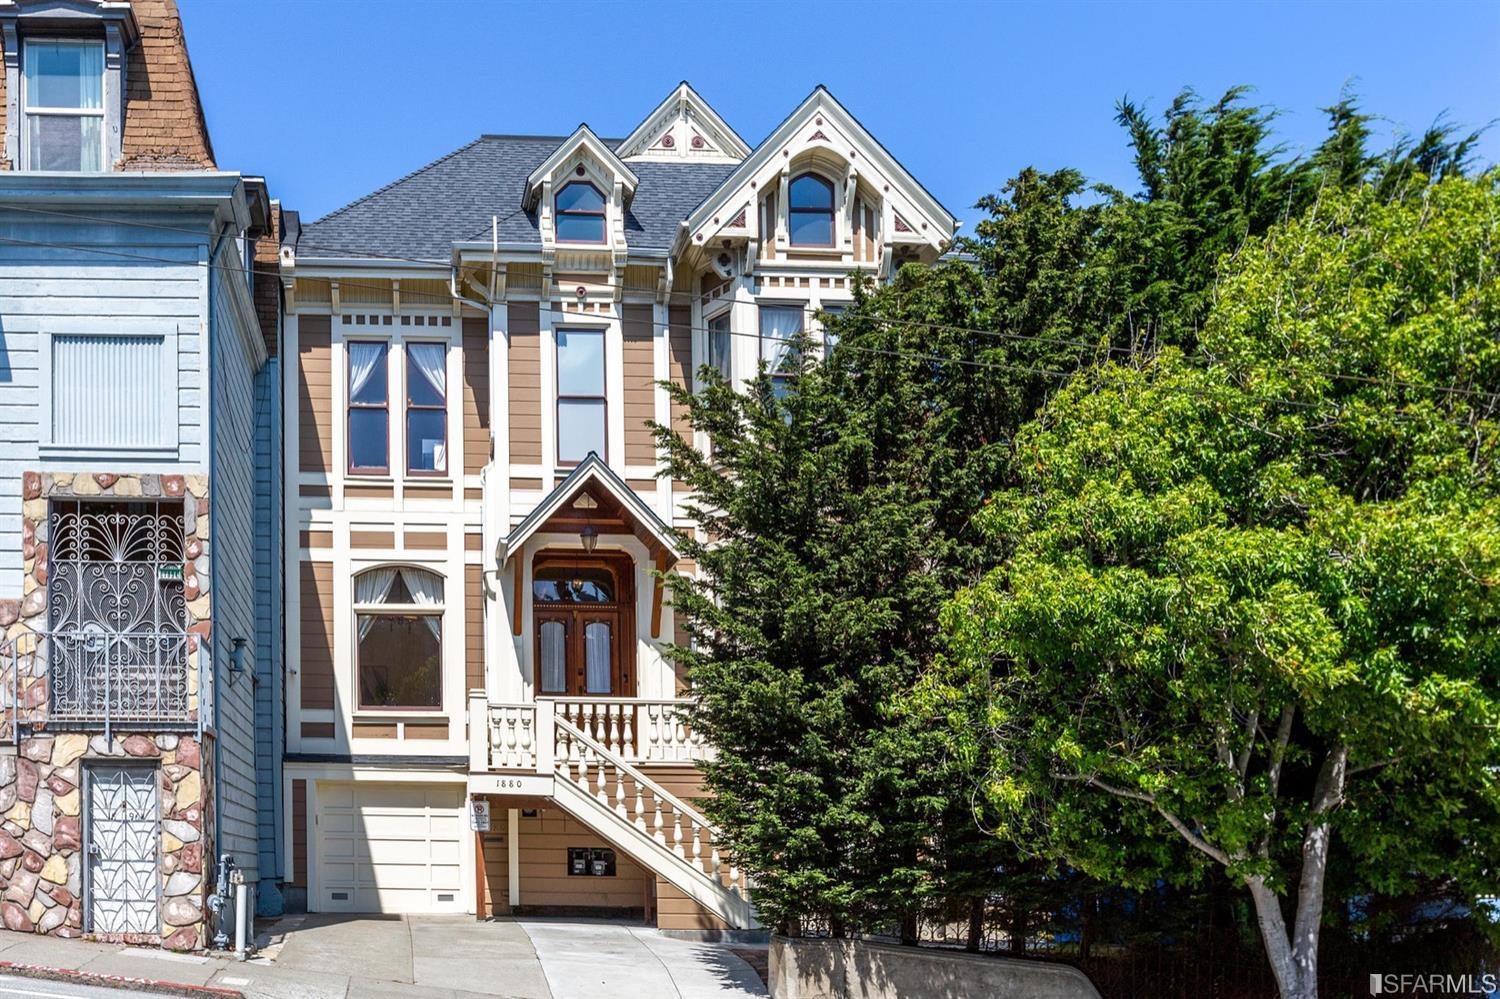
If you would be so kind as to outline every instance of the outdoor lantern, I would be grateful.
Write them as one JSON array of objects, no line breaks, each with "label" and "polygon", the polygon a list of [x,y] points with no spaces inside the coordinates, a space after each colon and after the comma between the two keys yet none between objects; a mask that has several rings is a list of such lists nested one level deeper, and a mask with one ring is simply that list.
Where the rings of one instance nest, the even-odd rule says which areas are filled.
[{"label": "outdoor lantern", "polygon": [[593,525],[589,524],[584,526],[580,532],[580,539],[585,552],[592,553],[595,549],[598,537],[598,531]]}]

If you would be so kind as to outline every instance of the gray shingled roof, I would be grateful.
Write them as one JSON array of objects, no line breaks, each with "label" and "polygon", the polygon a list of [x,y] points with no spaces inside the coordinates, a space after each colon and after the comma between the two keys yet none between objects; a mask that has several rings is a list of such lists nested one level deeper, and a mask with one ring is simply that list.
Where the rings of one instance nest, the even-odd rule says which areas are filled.
[{"label": "gray shingled roof", "polygon": [[[448,262],[453,242],[490,238],[492,216],[498,216],[501,242],[540,242],[535,213],[521,209],[526,179],[556,148],[565,137],[507,136],[486,135],[418,170],[303,227],[297,250],[300,257],[393,257]],[[729,164],[639,162],[630,164],[640,181],[626,216],[626,239],[633,248],[669,249],[681,223],[735,168]],[[613,149],[620,140],[604,140]]]}]

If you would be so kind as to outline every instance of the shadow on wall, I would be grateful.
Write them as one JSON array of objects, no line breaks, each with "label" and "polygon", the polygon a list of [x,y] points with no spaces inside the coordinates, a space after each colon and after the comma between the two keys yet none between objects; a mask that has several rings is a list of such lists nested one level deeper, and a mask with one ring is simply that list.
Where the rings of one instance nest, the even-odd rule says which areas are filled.
[{"label": "shadow on wall", "polygon": [[928,999],[965,999],[976,996],[1023,999],[1100,999],[1098,991],[1082,972],[1068,965],[1037,960],[1023,960],[881,944],[859,940],[797,939],[773,936],[769,954],[770,986],[772,999],[905,999],[919,996]]}]

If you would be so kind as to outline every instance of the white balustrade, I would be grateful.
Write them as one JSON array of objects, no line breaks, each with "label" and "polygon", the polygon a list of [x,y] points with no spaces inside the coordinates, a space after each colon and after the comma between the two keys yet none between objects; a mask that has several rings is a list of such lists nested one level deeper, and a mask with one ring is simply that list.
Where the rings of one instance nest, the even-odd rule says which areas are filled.
[{"label": "white balustrade", "polygon": [[534,705],[504,704],[489,704],[489,741],[491,770],[533,770],[537,763],[537,751],[536,710]]}]

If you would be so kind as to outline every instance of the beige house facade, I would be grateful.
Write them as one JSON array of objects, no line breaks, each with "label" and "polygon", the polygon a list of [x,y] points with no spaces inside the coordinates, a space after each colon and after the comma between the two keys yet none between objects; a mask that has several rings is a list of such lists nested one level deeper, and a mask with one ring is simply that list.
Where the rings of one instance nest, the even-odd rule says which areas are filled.
[{"label": "beige house facade", "polygon": [[488,135],[314,223],[288,220],[282,246],[284,403],[286,749],[282,780],[286,883],[313,911],[498,913],[567,912],[641,917],[666,930],[711,933],[758,928],[746,885],[695,802],[702,794],[697,763],[711,754],[683,715],[691,679],[671,661],[670,646],[685,637],[658,574],[695,572],[682,553],[687,493],[666,475],[646,422],[688,429],[661,382],[691,387],[704,364],[740,380],[785,362],[790,337],[851,301],[856,281],[887,279],[903,261],[934,261],[952,239],[957,222],[825,88],[817,88],[754,148],[684,82],[623,139],[602,139],[585,125],[565,137]]}]

